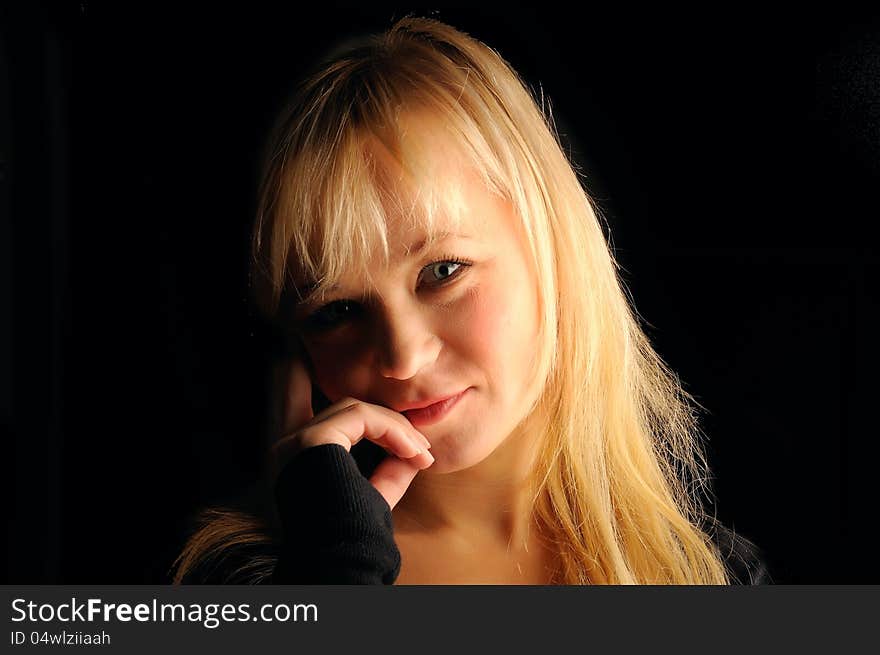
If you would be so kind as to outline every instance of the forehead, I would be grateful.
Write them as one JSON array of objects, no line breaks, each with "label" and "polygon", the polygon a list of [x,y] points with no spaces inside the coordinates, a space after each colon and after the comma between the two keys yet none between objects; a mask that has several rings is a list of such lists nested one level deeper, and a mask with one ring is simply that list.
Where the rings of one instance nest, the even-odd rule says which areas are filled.
[{"label": "forehead", "polygon": [[[372,134],[364,139],[364,152],[373,172],[373,182],[383,215],[382,236],[387,239],[388,256],[406,256],[415,247],[426,245],[457,234],[476,237],[497,226],[491,219],[497,211],[493,207],[498,198],[477,168],[465,158],[437,121],[429,118],[410,116],[401,119],[397,139],[390,143]],[[372,243],[372,251],[382,250],[380,243]]]}]

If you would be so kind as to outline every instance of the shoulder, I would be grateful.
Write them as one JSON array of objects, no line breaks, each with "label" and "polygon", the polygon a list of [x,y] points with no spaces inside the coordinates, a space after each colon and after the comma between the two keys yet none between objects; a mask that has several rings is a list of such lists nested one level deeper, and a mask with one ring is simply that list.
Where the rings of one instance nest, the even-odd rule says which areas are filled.
[{"label": "shoulder", "polygon": [[711,533],[712,540],[718,548],[722,559],[726,565],[732,585],[754,585],[773,584],[763,551],[757,545],[734,530],[720,524],[716,524]]}]

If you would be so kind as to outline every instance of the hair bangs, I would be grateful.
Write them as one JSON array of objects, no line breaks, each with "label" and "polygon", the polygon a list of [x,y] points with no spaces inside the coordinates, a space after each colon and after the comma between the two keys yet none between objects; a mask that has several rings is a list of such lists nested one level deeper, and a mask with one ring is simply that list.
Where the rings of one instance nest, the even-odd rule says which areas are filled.
[{"label": "hair bangs", "polygon": [[[274,223],[272,260],[277,262],[278,295],[292,291],[298,299],[321,297],[347,274],[368,277],[371,264],[388,262],[394,246],[388,239],[390,223],[402,221],[405,228],[421,234],[419,241],[428,245],[448,233],[454,233],[467,209],[461,177],[466,170],[476,174],[489,192],[509,200],[512,196],[507,171],[482,133],[472,111],[461,102],[468,89],[456,88],[411,71],[382,76],[379,70],[371,77],[360,75],[360,95],[369,99],[354,113],[337,111],[344,98],[326,100],[325,116],[317,116],[306,138],[287,162],[280,184],[281,202]],[[466,74],[457,83],[468,84]]]}]

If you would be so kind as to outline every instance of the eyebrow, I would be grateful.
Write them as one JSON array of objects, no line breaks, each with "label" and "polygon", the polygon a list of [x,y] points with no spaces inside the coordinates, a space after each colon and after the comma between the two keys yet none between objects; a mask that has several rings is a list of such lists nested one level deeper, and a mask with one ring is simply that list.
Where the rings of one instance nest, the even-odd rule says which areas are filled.
[{"label": "eyebrow", "polygon": [[[411,259],[419,256],[430,246],[451,238],[457,238],[469,240],[474,237],[464,234],[445,232],[440,232],[432,238],[428,235],[405,247],[406,258]],[[320,284],[315,281],[311,281],[294,287],[299,299],[296,304],[301,305],[308,303],[312,293]],[[338,289],[339,285],[334,284],[327,287],[325,291],[332,291]]]},{"label": "eyebrow", "polygon": [[429,236],[421,239],[406,247],[405,250],[407,258],[412,258],[421,254],[427,247],[433,243],[438,243],[451,238],[472,239],[469,235],[445,232],[439,232],[433,239]]}]

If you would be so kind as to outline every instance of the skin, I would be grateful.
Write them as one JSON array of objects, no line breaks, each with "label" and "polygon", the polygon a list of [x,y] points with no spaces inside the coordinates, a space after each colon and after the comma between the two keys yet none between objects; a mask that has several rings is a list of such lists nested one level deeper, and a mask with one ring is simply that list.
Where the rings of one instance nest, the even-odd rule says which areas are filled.
[{"label": "skin", "polygon": [[[389,213],[389,242],[394,246],[387,266],[376,253],[367,278],[347,275],[319,306],[305,304],[296,310],[297,325],[315,376],[310,379],[302,363],[293,363],[289,377],[285,437],[276,446],[276,459],[281,463],[303,448],[334,442],[349,448],[363,437],[379,443],[391,454],[370,479],[393,509],[396,536],[405,563],[399,581],[472,580],[479,573],[467,570],[466,562],[479,563],[484,578],[490,561],[490,580],[544,583],[546,552],[533,530],[525,483],[538,440],[523,422],[536,394],[530,363],[538,334],[539,308],[536,277],[519,220],[510,203],[490,193],[474,175],[457,166],[464,211],[453,232],[421,252],[413,251],[427,233]],[[466,390],[465,394],[439,422],[416,429],[395,407],[418,399],[443,397]],[[316,383],[332,403],[322,414],[312,416],[308,390]],[[437,568],[439,558],[458,567]]]}]

